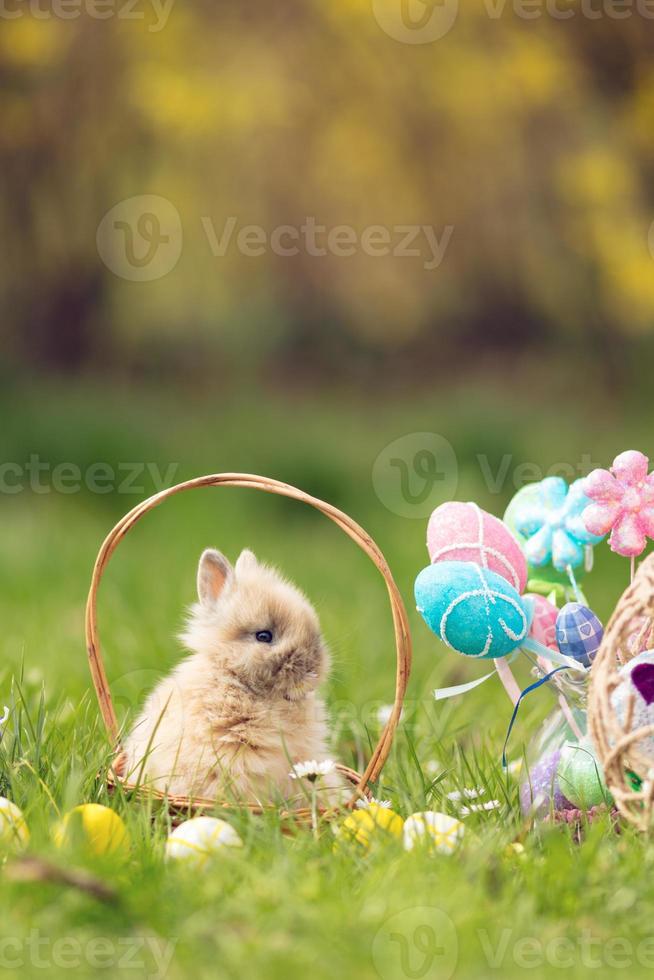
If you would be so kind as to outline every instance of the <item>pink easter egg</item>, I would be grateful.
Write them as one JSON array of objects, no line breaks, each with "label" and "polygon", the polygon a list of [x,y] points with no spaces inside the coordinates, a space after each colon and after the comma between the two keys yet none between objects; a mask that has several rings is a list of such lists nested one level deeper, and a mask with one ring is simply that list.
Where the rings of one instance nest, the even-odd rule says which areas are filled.
[{"label": "pink easter egg", "polygon": [[430,517],[427,533],[427,546],[431,562],[450,561],[473,562],[502,576],[521,594],[524,590],[527,579],[527,562],[516,539],[504,523],[472,502],[447,502],[435,509]]},{"label": "pink easter egg", "polygon": [[526,597],[532,601],[534,611],[530,635],[534,640],[551,649],[557,650],[556,625],[559,611],[557,607],[542,595],[530,594]]}]

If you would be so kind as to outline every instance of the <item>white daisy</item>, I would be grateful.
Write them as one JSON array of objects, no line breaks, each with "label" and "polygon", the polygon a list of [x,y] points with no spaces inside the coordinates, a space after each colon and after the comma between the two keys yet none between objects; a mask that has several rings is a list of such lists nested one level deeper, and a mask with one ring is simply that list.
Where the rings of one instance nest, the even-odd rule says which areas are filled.
[{"label": "white daisy", "polygon": [[469,806],[464,806],[459,809],[459,814],[462,816],[467,816],[474,812],[487,811],[491,811],[500,808],[501,804],[499,800],[493,800],[480,804],[472,804]]},{"label": "white daisy", "polygon": [[7,721],[9,717],[10,711],[9,707],[8,706],[4,706],[4,711],[3,715],[0,719],[0,726],[3,726]]},{"label": "white daisy", "polygon": [[366,798],[359,799],[356,803],[356,808],[361,809],[367,809],[372,803],[382,808],[387,809],[391,808],[391,800],[382,800],[372,797],[370,799]]},{"label": "white daisy", "polygon": [[485,787],[478,787],[476,788],[465,788],[461,791],[456,790],[448,793],[447,798],[451,801],[455,802],[459,801],[463,798],[470,799],[474,799],[485,794]]},{"label": "white daisy", "polygon": [[290,778],[295,779],[307,778],[311,783],[322,777],[331,773],[336,768],[336,763],[331,760],[326,760],[319,762],[315,760],[309,760],[295,764],[292,770],[289,774]]}]

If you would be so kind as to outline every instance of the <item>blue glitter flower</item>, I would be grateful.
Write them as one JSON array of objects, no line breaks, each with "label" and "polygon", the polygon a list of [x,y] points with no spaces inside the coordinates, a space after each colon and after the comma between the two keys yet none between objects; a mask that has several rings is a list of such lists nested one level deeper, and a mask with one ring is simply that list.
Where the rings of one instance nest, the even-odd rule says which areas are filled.
[{"label": "blue glitter flower", "polygon": [[535,567],[541,567],[551,562],[558,572],[564,572],[569,566],[575,568],[583,564],[585,548],[600,542],[603,538],[587,532],[581,515],[590,502],[583,492],[584,479],[578,479],[570,487],[562,477],[549,477],[536,485],[538,493],[517,510],[515,517],[515,530],[525,538],[524,551],[529,563]]}]

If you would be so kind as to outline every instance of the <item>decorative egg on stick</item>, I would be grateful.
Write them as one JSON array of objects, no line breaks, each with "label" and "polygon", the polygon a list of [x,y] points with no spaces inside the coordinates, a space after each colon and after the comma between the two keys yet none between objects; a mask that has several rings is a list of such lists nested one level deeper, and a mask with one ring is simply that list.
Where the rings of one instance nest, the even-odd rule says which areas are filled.
[{"label": "decorative egg on stick", "polygon": [[543,646],[554,650],[558,649],[556,633],[556,625],[559,611],[556,605],[544,596],[537,594],[528,594],[524,596],[525,603],[531,603],[532,609],[532,618],[530,632],[530,637]]},{"label": "decorative egg on stick", "polygon": [[427,533],[427,546],[431,562],[452,561],[471,562],[502,576],[520,593],[524,591],[527,579],[527,564],[518,541],[504,523],[494,516],[484,511],[475,502],[447,502],[435,509],[430,517]]},{"label": "decorative egg on stick", "polygon": [[604,632],[603,627],[595,613],[583,604],[576,602],[570,602],[563,607],[558,614],[556,625],[556,634],[559,651],[565,656],[569,657],[586,667],[590,667],[598,651],[602,641]]},{"label": "decorative egg on stick", "polygon": [[501,576],[470,562],[444,561],[427,567],[420,572],[415,583],[415,595],[417,608],[430,629],[449,647],[456,652],[477,659],[498,659],[517,649],[528,634],[529,621],[521,595]]},{"label": "decorative egg on stick", "polygon": [[[448,502],[435,509],[430,518],[427,535],[427,546],[432,564],[471,564],[480,570],[479,574],[489,573],[500,579],[506,580],[511,602],[519,601],[519,595],[525,588],[527,576],[526,561],[518,541],[504,523],[480,508],[476,503]],[[509,697],[515,705],[519,699],[520,690],[503,655],[496,652],[492,644],[484,655],[495,660],[496,670]],[[490,580],[482,579],[482,591],[484,606],[495,605],[495,593],[489,587]],[[492,629],[492,622],[483,626],[483,642],[488,642]],[[439,629],[438,635],[448,644],[447,632]],[[468,655],[480,655],[460,649]],[[490,621],[496,610],[490,610]],[[437,581],[437,576],[431,580],[433,586]],[[476,617],[470,613],[471,621]]]}]

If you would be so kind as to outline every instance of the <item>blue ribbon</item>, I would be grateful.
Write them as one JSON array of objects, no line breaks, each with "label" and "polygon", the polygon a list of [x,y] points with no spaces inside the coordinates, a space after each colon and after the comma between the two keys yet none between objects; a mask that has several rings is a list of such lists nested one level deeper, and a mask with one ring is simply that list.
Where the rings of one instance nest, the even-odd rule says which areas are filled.
[{"label": "blue ribbon", "polygon": [[502,766],[505,771],[507,768],[506,751],[510,735],[516,719],[520,705],[524,697],[550,680],[558,672],[569,669],[567,666],[559,666],[546,675],[530,685],[522,691],[518,700],[514,708],[507,732],[503,749],[502,760]]}]

